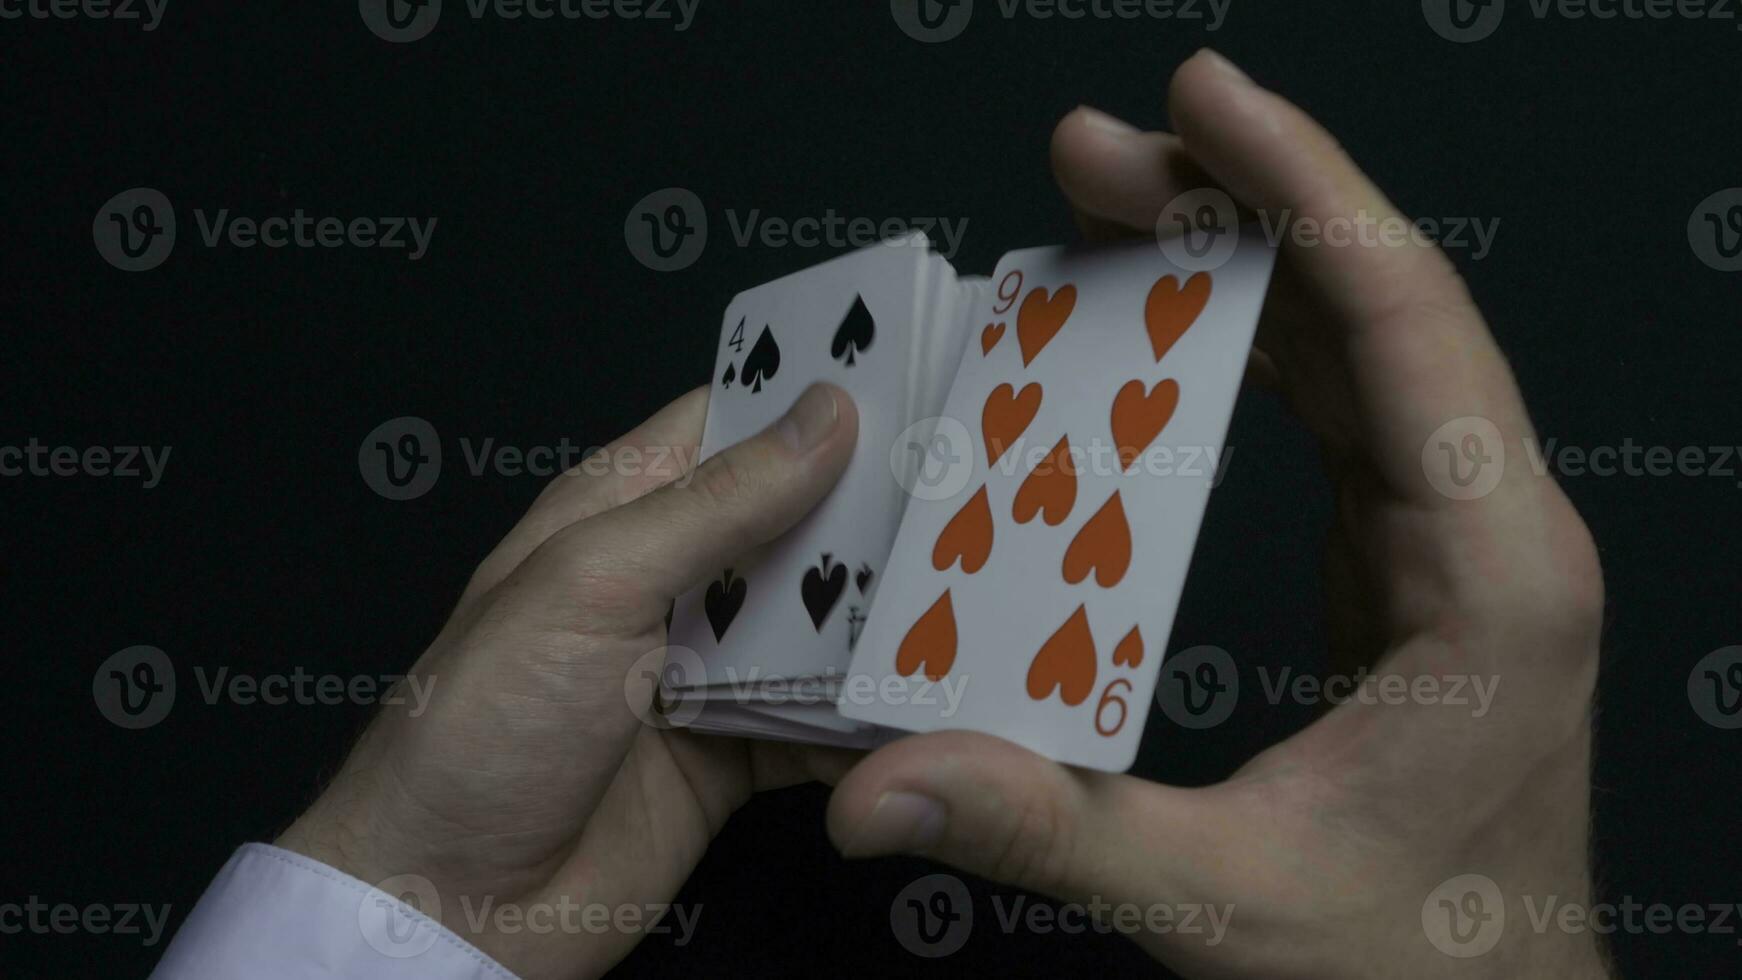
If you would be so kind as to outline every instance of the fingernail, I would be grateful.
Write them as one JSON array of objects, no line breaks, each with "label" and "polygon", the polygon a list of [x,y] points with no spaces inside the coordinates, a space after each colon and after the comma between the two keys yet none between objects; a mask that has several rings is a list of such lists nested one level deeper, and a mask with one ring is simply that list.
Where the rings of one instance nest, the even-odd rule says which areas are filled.
[{"label": "fingernail", "polygon": [[1252,79],[1235,64],[1215,50],[1210,48],[1202,48],[1199,53],[1212,65],[1224,74],[1238,81],[1248,84],[1252,84]]},{"label": "fingernail", "polygon": [[776,430],[790,451],[804,454],[819,444],[833,431],[840,415],[833,388],[820,384],[813,384],[801,396],[776,425]]},{"label": "fingernail", "polygon": [[936,844],[942,835],[945,823],[945,810],[941,803],[927,796],[903,791],[890,791],[881,795],[870,814],[862,821],[842,848],[843,856],[851,858],[922,852]]},{"label": "fingernail", "polygon": [[1135,126],[1102,111],[1086,105],[1080,105],[1077,110],[1085,124],[1102,131],[1117,135],[1129,135],[1140,131]]}]

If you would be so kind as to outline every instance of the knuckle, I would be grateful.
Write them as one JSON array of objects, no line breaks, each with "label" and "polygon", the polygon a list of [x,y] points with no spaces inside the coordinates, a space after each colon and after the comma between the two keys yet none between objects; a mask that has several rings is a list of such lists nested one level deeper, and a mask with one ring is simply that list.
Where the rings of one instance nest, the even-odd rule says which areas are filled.
[{"label": "knuckle", "polygon": [[1595,638],[1601,627],[1606,599],[1600,557],[1590,531],[1567,500],[1557,492],[1557,500],[1549,506],[1556,512],[1545,521],[1547,554],[1551,563],[1545,574],[1546,586],[1541,599],[1546,618],[1574,636]]},{"label": "knuckle", "polygon": [[698,470],[696,479],[692,485],[696,493],[708,503],[716,505],[730,505],[750,494],[754,483],[751,473],[738,452],[726,452],[712,458]]},{"label": "knuckle", "polygon": [[1070,819],[1064,808],[1057,800],[1044,796],[1031,796],[1020,805],[1004,828],[989,866],[989,872],[994,879],[1017,883],[1042,891],[1056,890],[1070,861],[1069,844],[1071,837]]},{"label": "knuckle", "polygon": [[1389,290],[1383,293],[1367,319],[1376,329],[1405,336],[1418,333],[1437,334],[1437,328],[1448,327],[1461,329],[1483,320],[1464,279],[1450,259],[1437,246],[1411,247],[1413,255],[1407,274],[1394,277]]},{"label": "knuckle", "polygon": [[614,484],[604,477],[609,475],[605,453],[601,450],[588,456],[580,463],[564,471],[550,480],[541,491],[533,506],[535,512],[555,507],[560,508],[563,502],[568,501],[584,504],[611,506],[615,503],[610,498]]},{"label": "knuckle", "polygon": [[1489,549],[1503,565],[1469,591],[1458,605],[1460,618],[1468,625],[1464,633],[1531,653],[1530,661],[1544,665],[1557,664],[1569,672],[1584,672],[1599,654],[1606,598],[1599,552],[1588,529],[1559,488],[1550,488],[1546,496],[1530,503],[1521,517],[1490,533]]},{"label": "knuckle", "polygon": [[554,626],[573,632],[608,633],[622,629],[637,630],[645,626],[651,609],[663,614],[663,607],[650,599],[633,555],[597,546],[583,525],[574,525],[548,539],[498,590],[508,609],[536,620],[539,625]]}]

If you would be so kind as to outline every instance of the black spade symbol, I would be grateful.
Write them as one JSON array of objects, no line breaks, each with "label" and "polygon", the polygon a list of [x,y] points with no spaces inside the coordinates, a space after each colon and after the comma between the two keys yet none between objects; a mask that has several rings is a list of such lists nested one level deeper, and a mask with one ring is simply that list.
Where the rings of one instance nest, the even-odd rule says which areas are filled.
[{"label": "black spade symbol", "polygon": [[832,555],[824,553],[820,565],[807,570],[801,585],[801,597],[817,631],[821,631],[822,624],[839,600],[846,588],[848,577],[846,565],[832,561]]},{"label": "black spade symbol", "polygon": [[777,373],[780,366],[780,350],[769,328],[766,325],[746,358],[740,378],[741,383],[748,384],[753,393],[761,390],[763,381],[770,379]]},{"label": "black spade symbol", "polygon": [[874,576],[874,572],[868,564],[863,564],[855,576],[856,587],[861,595],[865,595],[869,584]]},{"label": "black spade symbol", "polygon": [[855,365],[855,355],[868,349],[875,337],[875,324],[861,296],[856,296],[853,304],[835,333],[831,346],[831,356],[837,359],[844,359],[844,366],[851,367]]},{"label": "black spade symbol", "polygon": [[729,363],[728,366],[721,379],[723,388],[729,389],[732,383],[737,378],[737,373],[735,365]]},{"label": "black spade symbol", "polygon": [[731,569],[726,569],[720,580],[711,583],[704,595],[704,609],[717,642],[722,641],[725,633],[744,604],[747,594],[747,583],[745,579],[735,576]]}]

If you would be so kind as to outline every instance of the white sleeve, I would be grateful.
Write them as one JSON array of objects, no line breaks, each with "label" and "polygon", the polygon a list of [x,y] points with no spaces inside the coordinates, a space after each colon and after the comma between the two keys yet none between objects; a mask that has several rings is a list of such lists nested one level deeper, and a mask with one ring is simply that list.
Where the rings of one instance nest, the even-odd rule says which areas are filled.
[{"label": "white sleeve", "polygon": [[152,975],[155,980],[289,980],[316,976],[344,980],[516,980],[511,973],[445,927],[399,899],[310,858],[269,845],[247,843],[232,855],[186,919]]}]

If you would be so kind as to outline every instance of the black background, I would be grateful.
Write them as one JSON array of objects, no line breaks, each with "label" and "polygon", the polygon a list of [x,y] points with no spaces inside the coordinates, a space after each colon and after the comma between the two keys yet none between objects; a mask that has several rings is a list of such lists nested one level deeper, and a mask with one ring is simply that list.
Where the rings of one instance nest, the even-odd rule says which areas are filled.
[{"label": "black background", "polygon": [[[958,269],[984,274],[1006,249],[1069,239],[1073,231],[1046,169],[1050,127],[1078,102],[1161,127],[1168,73],[1196,47],[1212,44],[1323,120],[1408,214],[1501,220],[1491,255],[1452,250],[1511,358],[1542,436],[1573,445],[1721,446],[1742,441],[1735,382],[1740,278],[1705,267],[1689,247],[1686,222],[1699,201],[1742,180],[1736,22],[1537,20],[1519,0],[1493,38],[1459,46],[1434,35],[1416,3],[1234,3],[1220,31],[1196,22],[1003,19],[987,0],[958,39],[922,45],[898,30],[886,3],[703,2],[687,33],[640,21],[473,21],[456,0],[428,39],[391,45],[369,33],[352,2],[171,3],[155,33],[115,22],[1,21],[4,367],[0,443],[174,446],[162,486],[87,477],[4,477],[0,553],[10,638],[3,901],[172,903],[177,925],[234,846],[271,836],[309,801],[369,714],[369,708],[203,704],[192,670],[385,674],[408,666],[443,621],[472,568],[538,493],[542,479],[466,473],[459,438],[525,446],[603,443],[708,375],[719,311],[736,290],[826,259],[836,250],[734,245],[725,215],[966,218]],[[1594,793],[1601,899],[1679,905],[1742,902],[1736,830],[1739,733],[1707,726],[1688,705],[1688,671],[1708,651],[1741,641],[1738,476],[1565,478],[1601,549],[1610,593]],[[1118,937],[999,934],[990,897],[1015,892],[972,880],[979,925],[964,951],[938,962],[910,956],[890,934],[890,899],[929,865],[914,860],[842,863],[823,836],[824,791],[811,786],[760,798],[733,819],[678,900],[706,908],[691,946],[646,941],[622,969],[645,975],[1070,974],[1147,965]],[[1317,558],[1330,507],[1311,447],[1271,395],[1247,392],[1230,434],[1237,456],[1211,505],[1169,649],[1212,642],[1255,667],[1324,669]],[[431,252],[201,247],[193,209],[249,215],[437,216]],[[1310,709],[1247,699],[1222,727],[1194,734],[1153,713],[1138,773],[1175,782],[1209,782],[1310,719]],[[116,192],[140,185],[161,189],[178,208],[181,242],[162,268],[130,275],[107,266],[92,247],[92,216]],[[92,706],[92,672],[115,650],[157,645],[175,661],[183,691],[167,721],[141,732],[113,727]],[[430,420],[451,460],[433,491],[410,503],[382,499],[360,479],[357,446],[378,423],[407,414]],[[667,185],[690,188],[707,204],[713,238],[695,266],[662,275],[639,265],[624,243],[624,221],[639,198]],[[28,976],[143,976],[159,953],[126,936],[0,936],[0,973]],[[1736,935],[1617,935],[1618,960],[1633,975],[1732,975]]]}]

